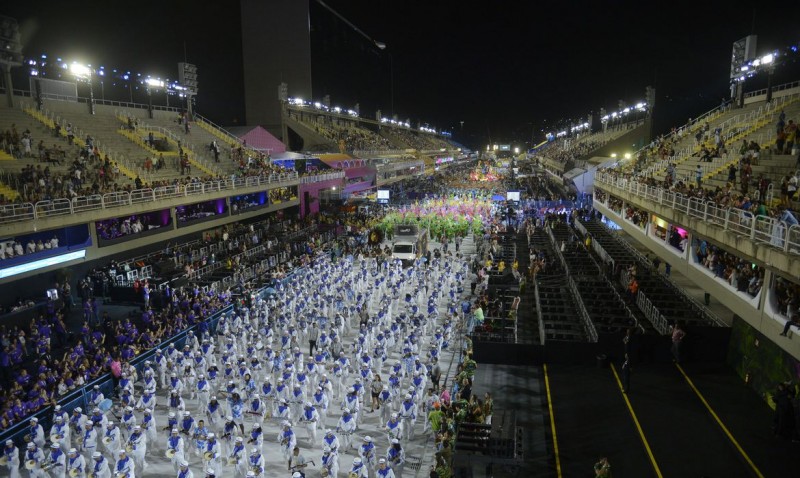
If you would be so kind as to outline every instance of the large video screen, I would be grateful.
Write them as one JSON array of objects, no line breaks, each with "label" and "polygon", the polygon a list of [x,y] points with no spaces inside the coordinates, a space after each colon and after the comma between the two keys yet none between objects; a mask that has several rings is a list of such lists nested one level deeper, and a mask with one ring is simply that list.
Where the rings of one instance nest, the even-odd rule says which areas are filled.
[{"label": "large video screen", "polygon": [[520,201],[520,192],[518,191],[507,191],[507,201]]},{"label": "large video screen", "polygon": [[390,199],[390,190],[384,189],[378,189],[377,192],[377,199],[378,203],[388,203]]}]

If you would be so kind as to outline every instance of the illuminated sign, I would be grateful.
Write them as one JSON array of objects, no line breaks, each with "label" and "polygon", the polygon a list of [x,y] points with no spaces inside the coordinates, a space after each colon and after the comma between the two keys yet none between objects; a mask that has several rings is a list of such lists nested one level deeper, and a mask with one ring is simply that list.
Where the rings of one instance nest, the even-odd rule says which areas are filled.
[{"label": "illuminated sign", "polygon": [[4,269],[0,269],[0,279],[1,279],[28,272],[59,264],[78,259],[83,259],[87,253],[84,249],[79,251],[73,252],[31,262],[10,267]]}]

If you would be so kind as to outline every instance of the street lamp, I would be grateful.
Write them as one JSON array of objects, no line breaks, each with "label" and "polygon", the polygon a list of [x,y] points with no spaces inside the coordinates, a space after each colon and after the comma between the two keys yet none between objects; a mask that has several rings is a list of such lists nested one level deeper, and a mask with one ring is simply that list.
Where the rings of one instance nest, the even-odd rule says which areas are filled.
[{"label": "street lamp", "polygon": [[159,79],[151,78],[147,78],[145,81],[147,95],[148,97],[148,116],[151,120],[153,118],[152,95],[152,90],[154,89],[158,90],[164,87],[164,81]]},{"label": "street lamp", "polygon": [[70,71],[77,81],[85,81],[89,87],[89,96],[88,101],[89,113],[94,116],[95,112],[95,108],[93,95],[92,78],[92,69],[88,66],[73,62],[70,66]]},{"label": "street lamp", "polygon": [[0,69],[2,69],[7,105],[9,107],[13,107],[13,89],[11,69],[22,65],[23,61],[22,46],[18,22],[15,18],[8,17],[0,15],[0,45],[2,45],[3,53],[0,57]]},{"label": "street lamp", "polygon": [[[394,99],[393,86],[394,83],[393,78],[393,56],[390,50],[387,53],[389,58],[390,68],[390,113],[392,118],[394,118],[394,110],[393,103]],[[384,42],[374,41],[375,46],[379,48],[380,50],[385,51],[387,50],[387,46]]]}]

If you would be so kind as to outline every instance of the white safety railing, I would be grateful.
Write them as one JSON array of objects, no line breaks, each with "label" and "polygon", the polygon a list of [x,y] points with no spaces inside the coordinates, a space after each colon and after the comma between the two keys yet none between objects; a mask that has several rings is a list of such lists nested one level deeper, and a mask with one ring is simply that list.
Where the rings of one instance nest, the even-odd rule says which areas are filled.
[{"label": "white safety railing", "polygon": [[644,292],[638,290],[636,300],[638,308],[649,320],[657,331],[662,335],[667,335],[670,331],[669,323],[665,318],[646,296]]},{"label": "white safety railing", "polygon": [[134,190],[129,192],[121,191],[108,193],[101,195],[82,196],[71,199],[58,199],[29,203],[13,204],[0,206],[0,224],[5,224],[89,211],[111,209],[135,204],[154,203],[164,200],[206,194],[215,194],[227,191],[232,192],[242,189],[263,186],[283,187],[294,185],[288,183],[300,179],[305,184],[345,177],[343,172],[306,176],[300,178],[296,172],[211,181],[203,183],[191,183],[187,185],[178,185]]},{"label": "white safety railing", "polygon": [[649,200],[710,224],[718,226],[743,238],[747,238],[757,243],[771,246],[792,254],[800,255],[798,240],[797,225],[788,223],[780,218],[763,216],[754,219],[753,212],[731,207],[721,207],[710,201],[687,197],[661,188],[651,187],[632,179],[618,178],[608,174],[597,174],[595,178],[595,184],[600,187],[604,185],[614,187],[622,190],[631,196]]},{"label": "white safety railing", "polygon": [[572,276],[569,272],[569,268],[565,258],[560,249],[551,228],[547,227],[546,230],[551,244],[566,274],[568,285],[575,303],[578,312],[589,342],[595,343],[598,342],[598,334],[595,325],[590,316],[586,308],[581,295],[575,282]]}]

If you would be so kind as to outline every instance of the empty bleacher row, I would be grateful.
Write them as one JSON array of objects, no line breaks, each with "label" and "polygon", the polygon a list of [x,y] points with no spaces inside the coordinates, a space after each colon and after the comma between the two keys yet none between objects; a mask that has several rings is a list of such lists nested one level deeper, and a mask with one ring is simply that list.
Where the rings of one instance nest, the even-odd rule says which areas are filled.
[{"label": "empty bleacher row", "polygon": [[558,252],[563,257],[569,273],[575,284],[579,295],[598,333],[619,333],[630,327],[639,327],[643,330],[653,330],[648,322],[642,324],[634,315],[614,287],[602,273],[600,267],[584,246],[570,226],[563,222],[558,222],[551,229],[556,244],[564,244]]},{"label": "empty bleacher row", "polygon": [[[689,326],[696,325],[708,326],[719,325],[709,312],[690,298],[681,290],[665,277],[652,269],[652,265],[647,259],[616,237],[597,219],[587,220],[577,219],[593,240],[600,245],[613,262],[614,279],[619,280],[622,287],[627,288],[634,275],[638,285],[637,296],[632,298],[643,313],[660,333],[668,333],[669,326],[679,322]],[[646,296],[647,302],[643,303],[642,298]]]},{"label": "empty bleacher row", "polygon": [[574,298],[569,291],[566,273],[557,257],[546,232],[541,228],[537,228],[531,238],[530,246],[544,262],[545,266],[535,274],[535,282],[537,305],[539,317],[545,340],[580,341],[586,341],[589,337],[582,322]]}]

